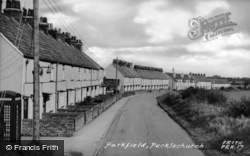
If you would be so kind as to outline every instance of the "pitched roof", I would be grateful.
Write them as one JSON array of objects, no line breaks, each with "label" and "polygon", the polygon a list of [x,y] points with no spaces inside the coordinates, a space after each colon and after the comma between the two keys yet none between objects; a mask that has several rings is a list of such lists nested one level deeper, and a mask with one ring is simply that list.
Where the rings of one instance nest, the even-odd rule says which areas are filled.
[{"label": "pitched roof", "polygon": [[176,80],[177,79],[183,79],[181,75],[182,74],[175,73],[175,77],[173,74],[174,73],[166,73],[169,77]]},{"label": "pitched roof", "polygon": [[[119,66],[118,64],[117,69],[124,77],[133,78],[140,78],[140,76],[132,69],[126,66]],[[114,67],[116,67],[115,64]]]},{"label": "pitched roof", "polygon": [[[40,60],[43,61],[53,63],[58,63],[66,65],[81,67],[91,69],[100,69],[101,67],[94,61],[88,56],[84,53],[73,47],[59,40],[55,40],[54,38],[49,35],[45,35],[41,30],[39,33],[39,46]],[[8,17],[3,14],[0,13],[0,33],[2,33],[8,40],[14,44],[15,44],[16,35],[18,30],[19,25],[15,19],[13,18]],[[34,57],[32,50],[32,28],[27,24],[23,24],[21,25],[24,26],[22,37],[20,40],[19,50],[23,53],[24,57],[27,58],[33,59]]]},{"label": "pitched roof", "polygon": [[215,84],[229,84],[231,83],[227,80],[229,79],[218,79],[214,78],[216,79],[210,78],[209,79],[210,81]]},{"label": "pitched roof", "polygon": [[182,74],[176,73],[175,72],[175,76],[174,78],[173,73],[166,73],[171,79],[175,79],[175,80],[179,79],[186,80],[191,80],[192,83],[195,79],[193,75],[185,74],[184,73],[182,77]]},{"label": "pitched roof", "polygon": [[196,81],[201,82],[211,82],[211,80],[210,80],[205,76],[196,75],[192,75]]},{"label": "pitched roof", "polygon": [[146,79],[158,79],[162,80],[167,79],[169,78],[163,73],[161,68],[158,68],[148,67],[135,65],[134,68],[134,69],[138,74],[141,78]]}]

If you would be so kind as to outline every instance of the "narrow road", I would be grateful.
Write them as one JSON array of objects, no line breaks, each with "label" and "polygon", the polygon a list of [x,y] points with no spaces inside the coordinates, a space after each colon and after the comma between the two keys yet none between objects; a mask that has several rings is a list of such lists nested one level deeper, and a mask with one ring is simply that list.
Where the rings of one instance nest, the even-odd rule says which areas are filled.
[{"label": "narrow road", "polygon": [[185,146],[194,144],[186,132],[167,115],[157,104],[156,98],[160,93],[154,93],[152,94],[143,94],[133,98],[127,101],[127,102],[123,107],[120,113],[116,117],[105,137],[98,153],[98,156],[203,156],[202,152],[194,148],[179,148]]}]

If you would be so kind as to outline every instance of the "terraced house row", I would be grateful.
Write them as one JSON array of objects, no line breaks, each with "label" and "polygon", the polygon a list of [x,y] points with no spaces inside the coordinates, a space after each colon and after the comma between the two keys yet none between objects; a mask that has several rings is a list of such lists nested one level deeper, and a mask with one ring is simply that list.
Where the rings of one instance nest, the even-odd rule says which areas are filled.
[{"label": "terraced house row", "polygon": [[[47,18],[41,18],[40,21],[39,43],[40,47],[40,99],[40,114],[47,112],[55,113],[58,108],[64,108],[68,105],[72,105],[78,102],[83,101],[86,96],[91,96],[93,97],[100,94],[105,94],[105,89],[102,85],[105,74],[104,69],[82,51],[82,42],[75,37],[70,35],[70,33],[63,33],[58,29],[54,29],[51,24],[47,23]],[[24,9],[20,10],[20,1],[8,1],[4,13],[0,13],[0,91],[5,91],[7,90],[21,94],[22,112],[22,118],[33,118],[33,60],[34,56],[32,50],[32,31],[33,11]],[[14,5],[10,4],[11,2],[18,3]],[[20,25],[20,20],[22,21]]]},{"label": "terraced house row", "polygon": [[167,76],[163,73],[163,69],[161,68],[147,67],[148,66],[133,65],[133,63],[124,61],[122,60],[113,60],[112,64],[111,64],[105,69],[106,71],[106,77],[109,79],[119,79],[120,83],[121,83],[120,86],[119,90],[122,92],[134,91],[141,90],[152,90],[169,89],[169,81]]},{"label": "terraced house row", "polygon": [[178,73],[172,72],[174,73],[166,73],[170,80],[170,88],[176,90],[182,90],[186,89],[190,87],[194,87],[208,89],[219,89],[222,87],[229,87],[231,86],[230,82],[226,79],[220,79],[212,77],[206,77],[206,75],[204,74],[190,73],[188,74]]}]

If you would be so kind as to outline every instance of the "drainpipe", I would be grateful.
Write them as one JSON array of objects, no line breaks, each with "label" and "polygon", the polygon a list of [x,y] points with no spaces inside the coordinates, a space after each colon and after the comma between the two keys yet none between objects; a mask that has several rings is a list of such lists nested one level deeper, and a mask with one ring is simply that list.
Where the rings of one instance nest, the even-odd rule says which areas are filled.
[{"label": "drainpipe", "polygon": [[90,96],[92,96],[92,74],[93,70],[91,68],[91,85],[90,92]]},{"label": "drainpipe", "polygon": [[59,99],[58,94],[58,90],[57,92],[58,84],[58,62],[56,65],[56,74],[55,87],[55,109],[56,107],[55,112],[59,111],[58,110],[58,97]]}]

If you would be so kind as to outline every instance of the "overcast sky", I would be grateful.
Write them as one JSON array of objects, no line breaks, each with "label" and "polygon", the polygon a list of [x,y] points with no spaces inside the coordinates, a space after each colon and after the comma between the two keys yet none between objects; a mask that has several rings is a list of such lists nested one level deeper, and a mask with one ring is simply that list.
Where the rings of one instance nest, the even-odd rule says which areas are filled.
[{"label": "overcast sky", "polygon": [[[74,27],[85,40],[89,48],[88,54],[104,68],[108,66],[115,57],[137,64],[163,68],[167,72],[171,72],[173,67],[177,73],[187,73],[191,72],[234,77],[250,77],[250,16],[249,11],[250,1],[246,0],[55,0],[50,0],[52,4],[56,1],[63,13],[63,14],[52,14],[43,1],[40,0],[40,16],[44,16],[48,17],[49,22],[54,24],[54,27],[61,28],[64,32],[65,29],[62,23],[66,22]],[[212,17],[226,12],[231,12],[230,20],[238,24],[234,27],[234,31],[232,35],[223,36],[213,40],[205,42],[201,39],[192,40],[188,38],[188,32],[190,29],[187,22],[192,18],[200,17],[207,18]],[[21,0],[22,6],[32,7],[32,0]],[[44,0],[50,6],[49,0]]]}]

